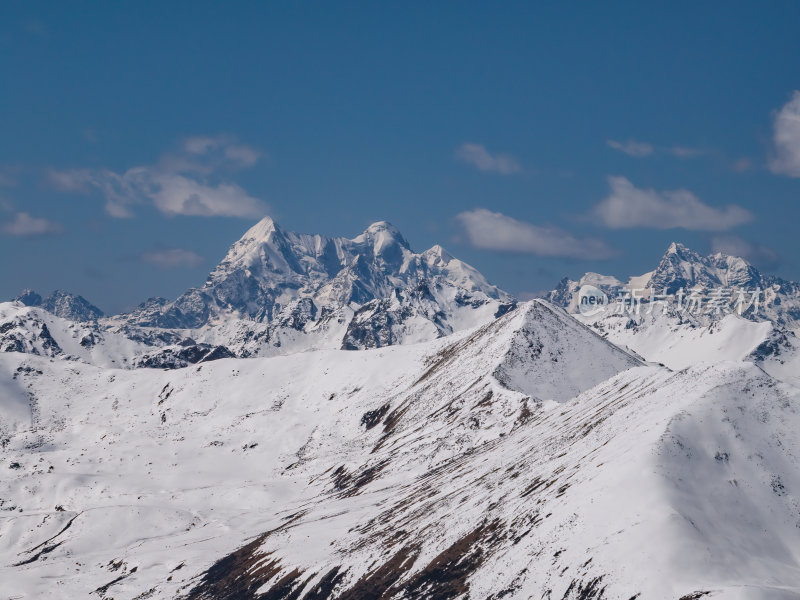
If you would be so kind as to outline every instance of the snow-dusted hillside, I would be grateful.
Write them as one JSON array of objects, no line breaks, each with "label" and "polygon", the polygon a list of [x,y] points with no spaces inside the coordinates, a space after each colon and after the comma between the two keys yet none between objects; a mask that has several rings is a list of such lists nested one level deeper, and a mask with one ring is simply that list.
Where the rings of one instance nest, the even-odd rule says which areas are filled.
[{"label": "snow-dusted hillside", "polygon": [[800,594],[800,526],[796,490],[800,488],[798,390],[778,383],[751,363],[721,363],[675,372],[638,362],[549,304],[536,300],[486,325],[425,343],[358,351],[326,350],[265,358],[220,360],[173,371],[107,369],[19,353],[0,355],[3,478],[0,482],[0,580],[8,597],[193,598],[700,598],[793,598]]}]

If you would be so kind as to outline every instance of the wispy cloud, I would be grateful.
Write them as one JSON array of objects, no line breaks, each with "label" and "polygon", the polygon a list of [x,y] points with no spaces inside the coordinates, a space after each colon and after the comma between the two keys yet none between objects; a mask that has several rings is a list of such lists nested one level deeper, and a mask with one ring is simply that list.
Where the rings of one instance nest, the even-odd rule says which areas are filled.
[{"label": "wispy cloud", "polygon": [[513,156],[505,154],[492,154],[482,145],[474,143],[465,143],[456,149],[455,156],[459,160],[472,165],[482,172],[492,172],[507,175],[519,172],[521,168],[518,162]]},{"label": "wispy cloud", "polygon": [[752,264],[764,268],[770,268],[776,266],[780,260],[778,254],[772,249],[762,244],[754,243],[734,235],[720,235],[712,238],[712,251],[743,258]]},{"label": "wispy cloud", "polygon": [[725,231],[752,220],[752,214],[743,208],[734,205],[718,208],[707,205],[701,201],[690,191],[683,189],[659,192],[653,189],[637,189],[626,177],[609,177],[610,193],[594,210],[594,215],[604,226],[615,229],[642,227],[660,229],[682,228],[687,230],[710,231]]},{"label": "wispy cloud", "polygon": [[703,148],[683,146],[671,146],[668,151],[672,155],[679,158],[689,159],[701,157],[708,154],[708,150]]},{"label": "wispy cloud", "polygon": [[607,145],[611,148],[624,153],[630,156],[637,157],[644,157],[653,154],[654,150],[653,146],[649,143],[630,140],[623,142],[612,140],[607,140]]},{"label": "wispy cloud", "polygon": [[7,235],[30,237],[53,234],[63,231],[62,226],[56,222],[43,218],[32,217],[28,212],[17,212],[10,221],[0,224],[0,232]]},{"label": "wispy cloud", "polygon": [[617,254],[601,240],[589,238],[578,238],[559,228],[550,226],[541,226],[517,220],[504,214],[483,209],[461,212],[456,219],[463,228],[470,243],[473,247],[492,251],[531,254],[539,256],[597,260],[609,258]]},{"label": "wispy cloud", "polygon": [[261,156],[256,150],[227,137],[195,137],[184,140],[179,152],[165,155],[155,164],[133,167],[120,174],[108,169],[85,169],[51,170],[48,174],[49,181],[55,188],[65,192],[85,192],[91,189],[99,189],[106,201],[106,211],[113,217],[121,218],[133,216],[132,205],[150,203],[163,213],[169,215],[261,217],[269,210],[263,201],[249,195],[245,190],[236,184],[225,180],[224,176],[236,170],[253,166]]},{"label": "wispy cloud", "polygon": [[795,177],[800,177],[800,91],[794,91],[791,99],[774,115],[773,126],[773,153],[769,161],[769,168],[773,173]]},{"label": "wispy cloud", "polygon": [[613,149],[633,157],[640,158],[655,155],[661,155],[665,154],[682,159],[690,159],[703,157],[713,153],[709,150],[704,148],[680,145],[676,145],[668,147],[656,146],[650,143],[631,139],[626,141],[607,140],[607,146]]},{"label": "wispy cloud", "polygon": [[203,257],[192,251],[184,249],[175,248],[173,249],[162,249],[145,252],[140,255],[140,260],[161,269],[190,268],[199,266],[204,263]]}]

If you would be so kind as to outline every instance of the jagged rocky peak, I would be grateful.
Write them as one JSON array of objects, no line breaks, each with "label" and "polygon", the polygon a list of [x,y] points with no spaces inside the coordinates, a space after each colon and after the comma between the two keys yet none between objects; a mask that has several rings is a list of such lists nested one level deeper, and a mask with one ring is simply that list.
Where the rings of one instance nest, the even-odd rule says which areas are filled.
[{"label": "jagged rocky peak", "polygon": [[33,306],[37,307],[41,306],[43,300],[40,294],[30,289],[25,289],[12,300],[19,302],[26,306]]},{"label": "jagged rocky peak", "polygon": [[429,249],[423,252],[422,255],[429,266],[444,266],[455,258],[442,247],[438,243]]},{"label": "jagged rocky peak", "polygon": [[[356,310],[367,303],[392,297],[394,290],[412,289],[424,282],[432,291],[432,300],[419,300],[413,293],[396,296],[404,301],[426,304],[423,311],[427,320],[444,311],[453,317],[465,307],[513,302],[513,298],[492,285],[474,268],[454,258],[437,245],[422,254],[414,253],[400,231],[388,221],[376,221],[353,239],[292,232],[279,226],[271,217],[265,217],[249,229],[229,250],[202,287],[189,290],[172,303],[136,311],[120,318],[128,324],[169,328],[197,328],[234,319],[271,323],[294,322],[294,329],[302,329],[293,314],[284,314],[299,299],[307,299],[314,310],[303,312],[313,319],[317,309],[336,310],[342,308]],[[390,302],[385,309],[397,312],[391,320],[407,322],[414,311],[400,310]],[[437,321],[433,330],[443,335],[453,330],[436,316]],[[495,306],[486,309],[490,315],[499,308]]]},{"label": "jagged rocky peak", "polygon": [[700,260],[702,259],[701,255],[679,242],[672,242],[665,253],[664,257],[674,256],[678,257],[682,260]]},{"label": "jagged rocky peak", "polygon": [[[549,301],[572,312],[577,312],[579,291],[583,285],[592,285],[601,289],[612,298],[635,289],[640,290],[637,294],[647,296],[647,289],[657,294],[675,295],[680,289],[687,291],[698,289],[705,293],[724,288],[730,296],[739,290],[758,295],[759,311],[752,311],[743,316],[752,320],[767,320],[779,325],[795,326],[800,320],[800,283],[784,280],[776,276],[763,274],[743,258],[718,252],[704,256],[680,243],[672,242],[653,271],[621,281],[613,277],[587,273],[576,281],[565,278],[546,296]],[[727,314],[723,311],[716,316]],[[717,318],[712,314],[711,320]]]},{"label": "jagged rocky peak", "polygon": [[73,321],[84,322],[95,321],[104,316],[104,312],[81,296],[60,290],[56,290],[47,297],[43,299],[41,295],[30,289],[25,289],[13,299],[26,306],[39,307],[59,317]]},{"label": "jagged rocky peak", "polygon": [[695,286],[710,287],[759,287],[762,279],[760,272],[741,258],[718,253],[705,257],[681,244],[673,242],[665,253],[656,269],[651,276],[647,286],[660,290],[666,289],[668,293],[674,293],[681,288],[687,289]]}]

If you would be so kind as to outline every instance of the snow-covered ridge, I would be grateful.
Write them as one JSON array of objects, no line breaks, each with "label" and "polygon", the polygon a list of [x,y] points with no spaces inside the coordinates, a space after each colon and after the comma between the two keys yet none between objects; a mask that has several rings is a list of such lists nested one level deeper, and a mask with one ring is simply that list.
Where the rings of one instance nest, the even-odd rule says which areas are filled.
[{"label": "snow-covered ridge", "polygon": [[0,387],[9,399],[0,412],[3,461],[14,466],[0,484],[0,578],[5,593],[13,597],[202,598],[530,598],[700,598],[704,593],[726,598],[789,598],[799,593],[800,570],[794,549],[800,546],[795,489],[800,489],[798,393],[748,363],[720,363],[677,372],[642,364],[544,301],[525,303],[489,324],[417,345],[399,345],[358,352],[326,350],[266,358],[223,360],[173,371],[105,369],[17,353],[0,354]]}]

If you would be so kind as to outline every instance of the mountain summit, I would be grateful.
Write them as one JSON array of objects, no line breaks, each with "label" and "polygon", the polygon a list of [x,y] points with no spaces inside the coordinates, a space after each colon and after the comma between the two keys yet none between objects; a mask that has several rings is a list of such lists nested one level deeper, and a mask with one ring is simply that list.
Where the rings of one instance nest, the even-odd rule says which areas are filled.
[{"label": "mountain summit", "polygon": [[172,302],[154,297],[130,313],[111,318],[107,322],[129,335],[132,330],[146,328],[193,330],[192,336],[233,348],[241,355],[294,351],[320,347],[361,348],[432,339],[468,327],[481,324],[510,309],[515,303],[511,296],[491,284],[473,267],[455,258],[438,245],[422,253],[415,253],[398,229],[386,221],[377,221],[353,239],[291,232],[283,228],[266,216],[235,242],[201,287],[190,289]]},{"label": "mountain summit", "polygon": [[742,258],[718,252],[705,256],[679,243],[672,242],[653,271],[621,281],[611,276],[588,273],[576,281],[564,278],[555,289],[546,296],[550,301],[572,312],[577,312],[578,292],[583,285],[594,285],[613,298],[632,289],[638,290],[638,295],[646,297],[649,293],[673,295],[682,289],[686,292],[695,289],[709,290],[725,288],[732,294],[734,290],[759,291],[761,312],[760,316],[749,313],[748,318],[768,320],[784,326],[800,320],[800,283],[784,280],[776,276],[763,274],[755,267]]}]

